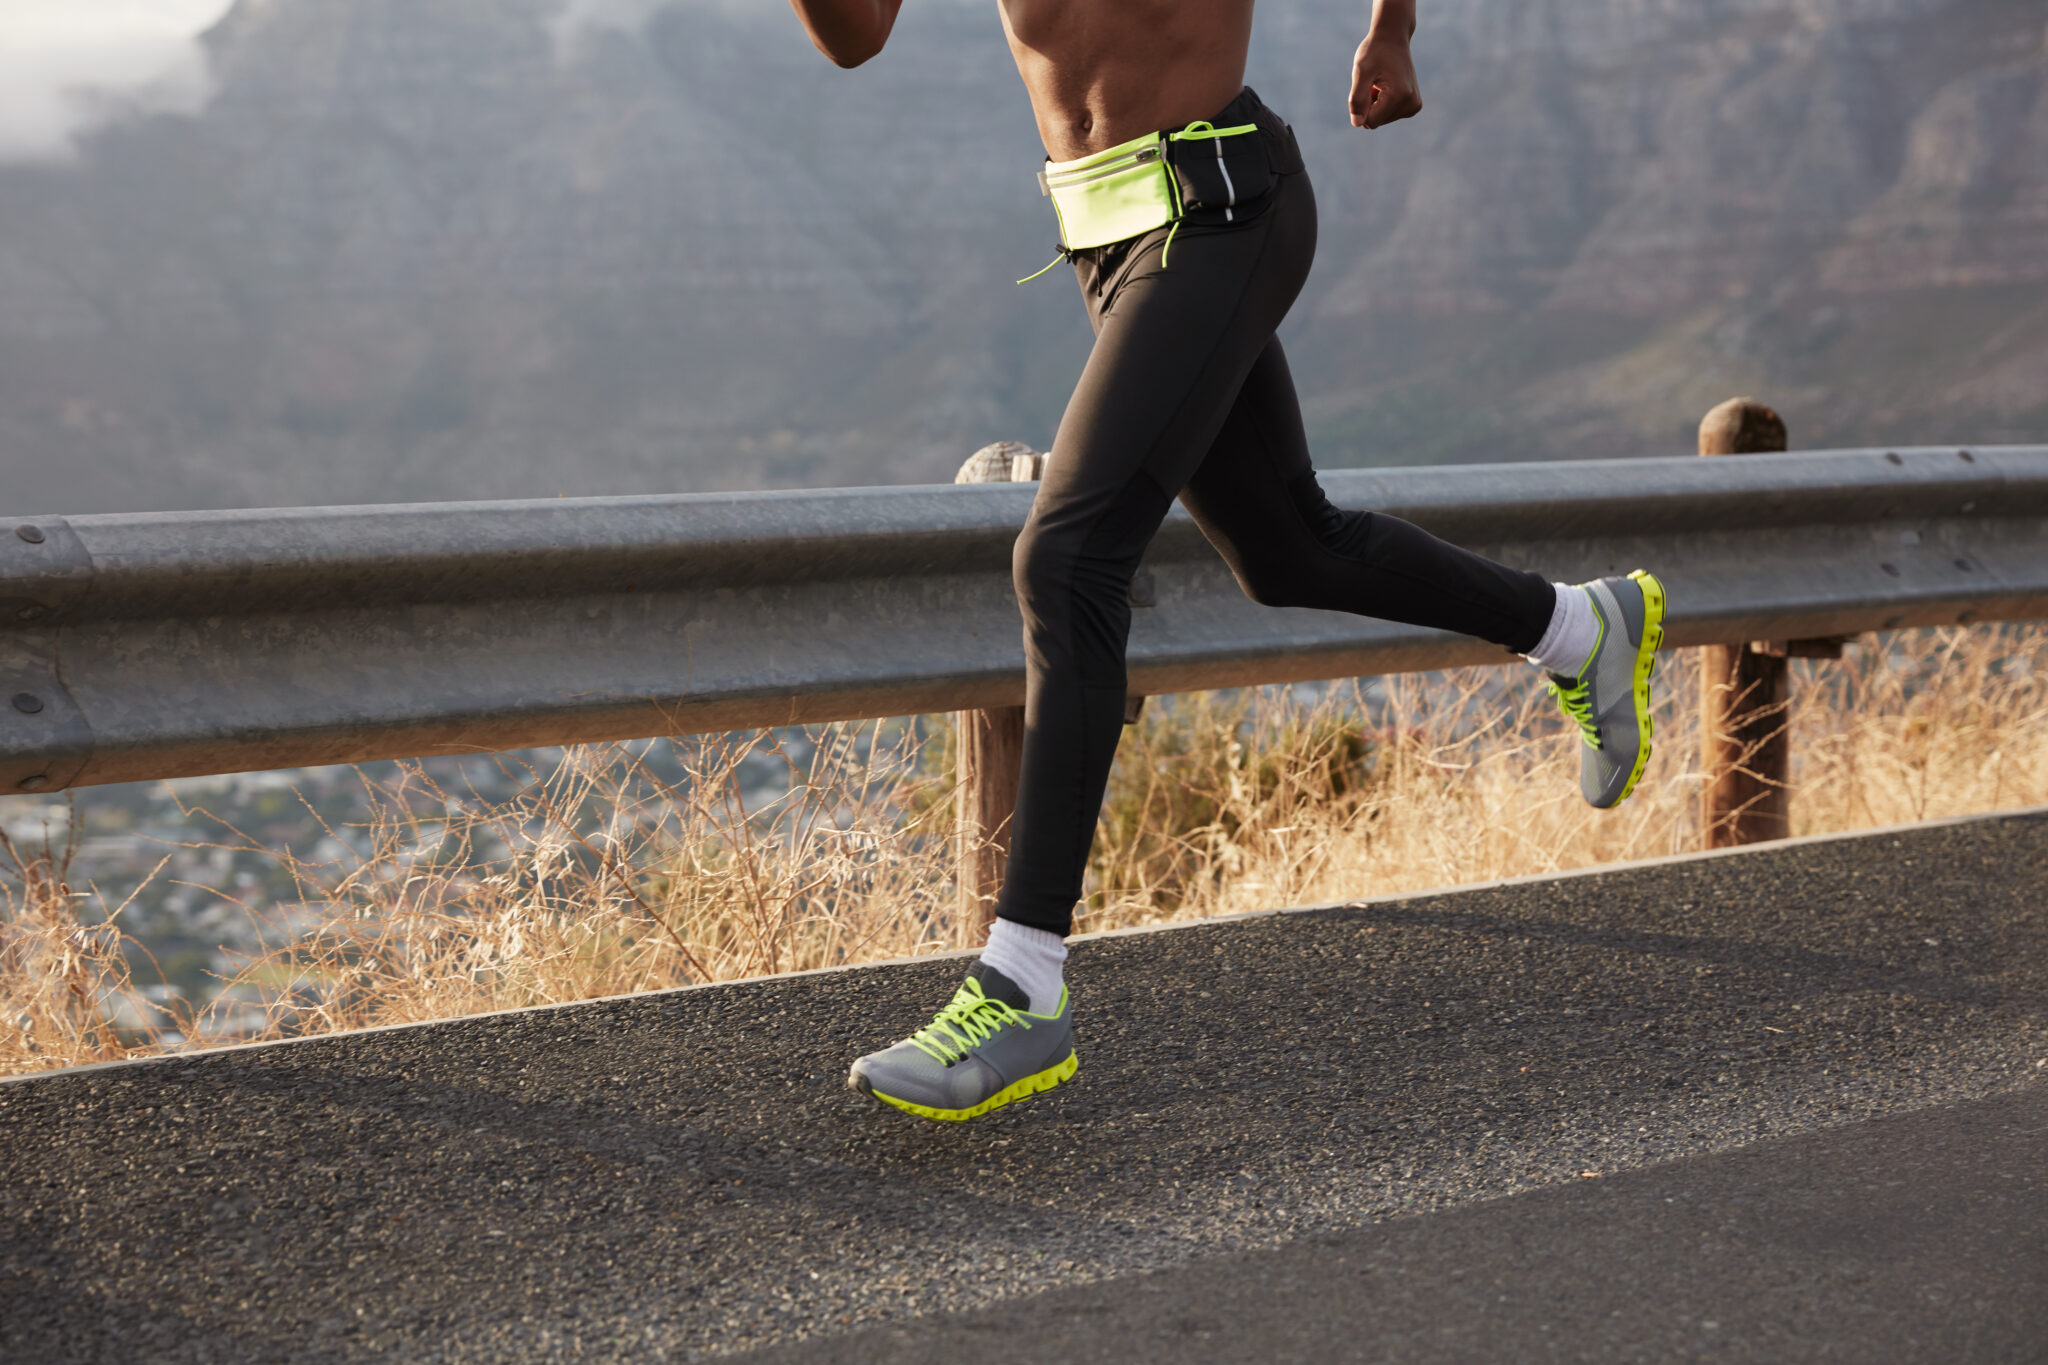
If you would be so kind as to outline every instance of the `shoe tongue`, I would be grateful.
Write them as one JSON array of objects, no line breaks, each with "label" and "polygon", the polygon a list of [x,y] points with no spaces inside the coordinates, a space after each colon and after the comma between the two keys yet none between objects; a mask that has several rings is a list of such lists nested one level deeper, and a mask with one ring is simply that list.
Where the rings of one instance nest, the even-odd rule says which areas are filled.
[{"label": "shoe tongue", "polygon": [[994,968],[978,960],[967,974],[969,979],[977,981],[984,996],[1001,1002],[1020,1011],[1027,1010],[1030,1002],[1028,994],[1016,983]]}]

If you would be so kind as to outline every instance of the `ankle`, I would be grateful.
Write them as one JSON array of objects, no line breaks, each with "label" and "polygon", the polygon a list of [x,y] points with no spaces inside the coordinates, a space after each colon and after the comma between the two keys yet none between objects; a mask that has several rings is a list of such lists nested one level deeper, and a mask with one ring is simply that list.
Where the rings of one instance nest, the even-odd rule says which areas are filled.
[{"label": "ankle", "polygon": [[1063,984],[1063,968],[1068,952],[1062,936],[999,918],[993,924],[980,960],[1019,986],[1029,997],[1029,1013],[1048,1015],[1058,1012]]},{"label": "ankle", "polygon": [[1590,594],[1580,586],[1555,583],[1556,602],[1550,624],[1537,644],[1525,657],[1531,662],[1551,673],[1576,678],[1584,671],[1599,641],[1600,622]]}]

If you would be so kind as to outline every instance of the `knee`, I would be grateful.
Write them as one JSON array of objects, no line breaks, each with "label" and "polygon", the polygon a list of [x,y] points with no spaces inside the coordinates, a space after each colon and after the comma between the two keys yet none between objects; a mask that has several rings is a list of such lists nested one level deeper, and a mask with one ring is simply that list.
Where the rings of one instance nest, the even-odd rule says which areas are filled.
[{"label": "knee", "polygon": [[1014,544],[1012,562],[1013,583],[1020,606],[1027,618],[1034,619],[1042,614],[1044,606],[1071,576],[1072,559],[1059,542],[1059,537],[1049,534],[1036,521],[1028,522]]},{"label": "knee", "polygon": [[1114,654],[1119,671],[1130,618],[1129,587],[1136,567],[1137,551],[1107,556],[1085,539],[1056,526],[1040,530],[1028,525],[1013,552],[1013,579],[1028,641],[1065,637],[1083,654],[1098,661]]},{"label": "knee", "polygon": [[1238,582],[1249,597],[1262,605],[1351,610],[1343,580],[1374,559],[1373,543],[1382,523],[1371,512],[1342,510],[1330,505],[1317,488],[1312,504],[1300,507],[1305,533],[1264,549],[1236,568]]}]

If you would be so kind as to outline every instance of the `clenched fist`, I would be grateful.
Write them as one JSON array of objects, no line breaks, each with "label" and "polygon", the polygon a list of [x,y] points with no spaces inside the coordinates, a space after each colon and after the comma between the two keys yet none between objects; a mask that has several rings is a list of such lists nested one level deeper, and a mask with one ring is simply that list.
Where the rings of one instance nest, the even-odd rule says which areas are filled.
[{"label": "clenched fist", "polygon": [[1356,53],[1349,105],[1352,126],[1373,129],[1419,114],[1423,105],[1405,31],[1376,22]]}]

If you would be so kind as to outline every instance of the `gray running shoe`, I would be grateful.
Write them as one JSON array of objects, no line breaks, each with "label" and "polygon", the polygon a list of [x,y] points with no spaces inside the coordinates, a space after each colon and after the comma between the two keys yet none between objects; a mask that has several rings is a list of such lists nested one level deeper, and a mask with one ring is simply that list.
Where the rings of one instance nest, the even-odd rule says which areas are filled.
[{"label": "gray running shoe", "polygon": [[1651,679],[1663,634],[1666,595],[1657,577],[1640,569],[1625,577],[1606,577],[1580,586],[1588,591],[1601,627],[1598,643],[1578,676],[1551,674],[1551,690],[1567,716],[1579,726],[1583,736],[1580,784],[1585,799],[1596,808],[1613,808],[1632,792],[1650,756],[1652,731]]},{"label": "gray running shoe", "polygon": [[856,1059],[847,1078],[849,1087],[896,1108],[934,1120],[964,1121],[1060,1084],[1074,1075],[1079,1063],[1074,1049],[1069,996],[1063,987],[1057,1012],[1049,1016],[1029,1013],[1026,993],[995,969],[977,962],[949,1004],[923,1030],[889,1048]]}]

